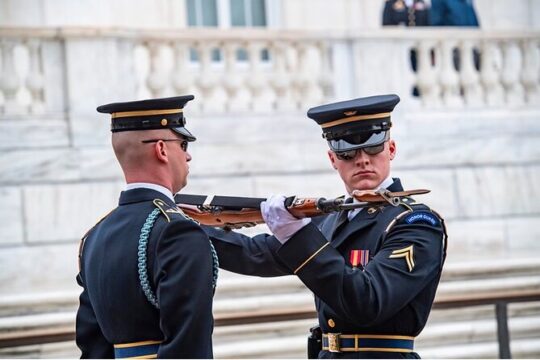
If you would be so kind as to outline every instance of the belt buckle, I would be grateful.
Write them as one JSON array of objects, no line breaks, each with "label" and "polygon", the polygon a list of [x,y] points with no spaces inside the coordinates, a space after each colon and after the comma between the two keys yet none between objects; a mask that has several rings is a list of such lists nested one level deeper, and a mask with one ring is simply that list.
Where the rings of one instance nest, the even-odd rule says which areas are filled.
[{"label": "belt buckle", "polygon": [[341,352],[340,349],[340,337],[341,333],[328,333],[328,348],[330,352],[337,353]]}]

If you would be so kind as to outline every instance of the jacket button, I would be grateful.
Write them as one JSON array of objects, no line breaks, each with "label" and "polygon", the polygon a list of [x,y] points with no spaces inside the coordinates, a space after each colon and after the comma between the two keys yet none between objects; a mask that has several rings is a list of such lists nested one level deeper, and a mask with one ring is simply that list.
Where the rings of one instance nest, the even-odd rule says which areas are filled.
[{"label": "jacket button", "polygon": [[332,328],[336,327],[335,326],[335,323],[333,319],[329,319],[328,321],[328,325]]},{"label": "jacket button", "polygon": [[377,210],[377,208],[373,207],[371,207],[367,210],[368,214],[372,214],[376,212]]}]

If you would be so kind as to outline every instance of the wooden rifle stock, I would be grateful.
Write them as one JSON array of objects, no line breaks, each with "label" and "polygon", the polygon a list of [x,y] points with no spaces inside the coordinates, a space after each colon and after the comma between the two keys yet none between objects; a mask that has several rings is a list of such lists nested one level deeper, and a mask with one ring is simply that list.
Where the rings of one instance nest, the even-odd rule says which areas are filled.
[{"label": "wooden rifle stock", "polygon": [[[219,197],[236,200],[233,205],[225,205],[228,201],[206,201],[210,197],[195,195],[177,195],[176,200],[178,207],[189,217],[201,224],[217,227],[236,228],[249,227],[264,223],[264,219],[258,206],[254,207],[254,203],[259,204],[266,199]],[[343,210],[349,210],[376,205],[384,205],[398,206],[404,197],[426,193],[430,191],[423,189],[395,192],[382,189],[377,191],[353,191],[352,196],[358,202],[345,203],[343,198],[326,199],[322,198],[308,198],[290,197],[285,200],[285,206],[292,215],[298,218],[312,217]],[[192,198],[201,198],[205,200],[184,201]],[[248,207],[242,206],[242,200],[250,204]]]}]

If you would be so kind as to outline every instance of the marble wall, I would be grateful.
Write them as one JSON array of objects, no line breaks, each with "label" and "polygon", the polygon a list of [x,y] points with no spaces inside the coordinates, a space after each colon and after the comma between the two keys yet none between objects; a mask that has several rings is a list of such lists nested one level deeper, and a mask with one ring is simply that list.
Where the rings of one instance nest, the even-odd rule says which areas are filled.
[{"label": "marble wall", "polygon": [[[393,165],[393,175],[401,178],[408,188],[428,188],[433,192],[421,198],[446,218],[449,230],[449,262],[468,259],[529,256],[540,251],[540,194],[534,185],[540,181],[540,152],[537,145],[540,140],[539,111],[533,109],[485,111],[418,111],[404,103],[395,111],[393,135],[398,144],[398,155]],[[73,137],[66,132],[54,132],[54,141],[41,135],[51,127],[31,120],[21,120],[18,129],[0,133],[0,140],[8,141],[7,136],[22,139],[21,143],[34,145],[8,149],[6,145],[0,154],[1,175],[0,182],[0,269],[0,290],[10,293],[43,292],[75,288],[76,260],[78,240],[90,226],[115,206],[119,192],[123,187],[122,176],[107,140],[98,145],[73,145]],[[344,190],[338,176],[331,167],[326,155],[326,147],[317,125],[302,113],[282,113],[271,115],[202,115],[191,117],[191,128],[199,139],[191,148],[193,159],[186,193],[216,194],[263,197],[273,193],[292,195],[333,197],[342,194]],[[85,137],[102,137],[105,129],[88,127]],[[96,115],[90,122],[109,122],[106,117]]]}]

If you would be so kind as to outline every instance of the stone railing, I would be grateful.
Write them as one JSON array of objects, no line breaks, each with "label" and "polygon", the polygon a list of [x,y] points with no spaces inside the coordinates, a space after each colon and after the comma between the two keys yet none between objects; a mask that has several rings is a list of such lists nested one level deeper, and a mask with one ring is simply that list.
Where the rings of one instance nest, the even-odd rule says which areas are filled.
[{"label": "stone railing", "polygon": [[0,116],[33,115],[67,112],[81,112],[76,102],[99,103],[122,98],[129,99],[191,93],[196,94],[198,110],[211,113],[234,112],[269,112],[279,110],[302,110],[325,101],[394,91],[411,102],[429,108],[441,106],[472,107],[537,104],[540,97],[540,32],[486,32],[477,30],[429,28],[421,29],[387,29],[359,34],[263,30],[248,30],[189,29],[174,31],[63,28],[59,29],[16,29],[0,28]]}]

